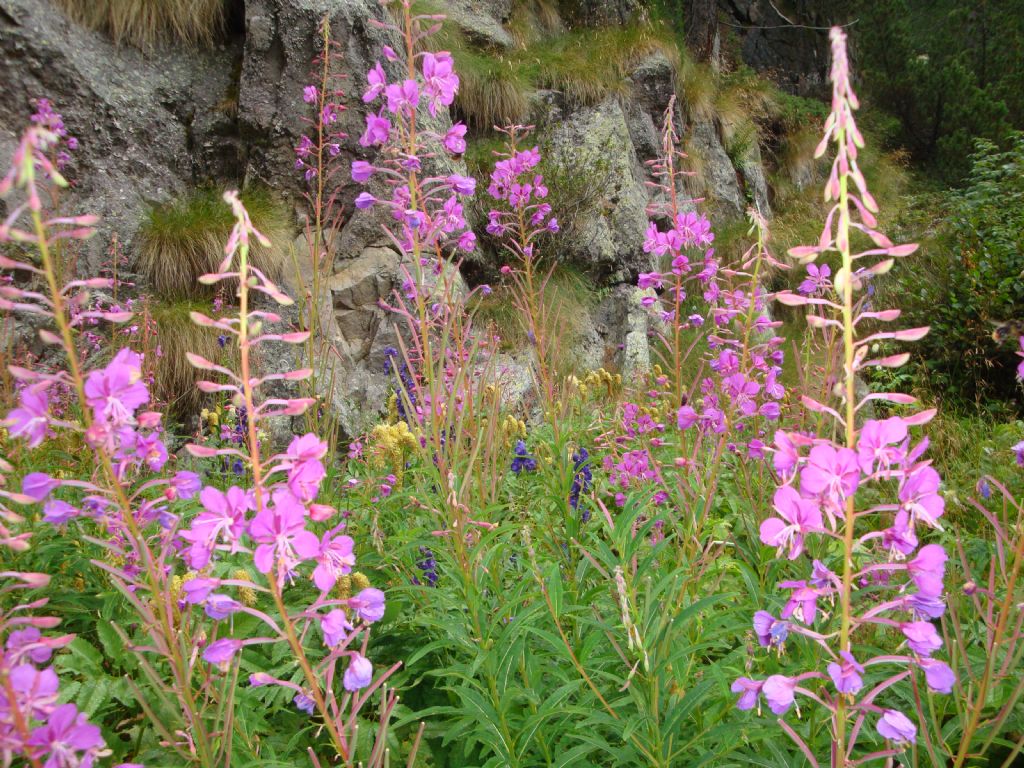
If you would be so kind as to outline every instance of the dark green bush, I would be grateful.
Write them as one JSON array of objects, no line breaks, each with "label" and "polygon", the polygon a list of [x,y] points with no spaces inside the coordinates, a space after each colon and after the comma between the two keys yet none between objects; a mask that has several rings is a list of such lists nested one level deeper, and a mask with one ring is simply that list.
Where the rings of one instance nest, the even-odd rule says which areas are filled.
[{"label": "dark green bush", "polygon": [[932,259],[929,269],[902,276],[903,289],[913,301],[911,312],[914,324],[931,325],[932,331],[921,344],[926,383],[945,396],[977,404],[991,398],[1013,399],[1021,392],[1015,377],[1020,322],[1024,316],[1024,132],[1011,135],[1008,150],[1003,151],[987,140],[978,140],[967,187],[950,195],[944,232],[940,235],[939,244],[949,246],[947,259]]}]

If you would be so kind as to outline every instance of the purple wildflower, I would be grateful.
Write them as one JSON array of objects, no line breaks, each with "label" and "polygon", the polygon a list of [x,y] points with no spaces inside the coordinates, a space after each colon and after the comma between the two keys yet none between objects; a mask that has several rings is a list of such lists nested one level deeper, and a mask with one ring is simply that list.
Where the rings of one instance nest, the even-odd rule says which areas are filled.
[{"label": "purple wildflower", "polygon": [[343,683],[344,687],[347,691],[354,692],[366,687],[372,682],[373,666],[369,659],[358,653],[353,653],[350,659],[349,665],[346,670],[343,677]]},{"label": "purple wildflower", "polygon": [[916,743],[916,726],[904,715],[900,712],[895,710],[885,710],[877,725],[877,731],[885,738],[900,743]]}]

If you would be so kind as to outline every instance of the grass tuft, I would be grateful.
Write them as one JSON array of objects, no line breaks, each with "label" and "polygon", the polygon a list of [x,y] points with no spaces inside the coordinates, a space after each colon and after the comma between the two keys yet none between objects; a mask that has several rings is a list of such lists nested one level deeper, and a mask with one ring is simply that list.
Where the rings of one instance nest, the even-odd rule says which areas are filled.
[{"label": "grass tuft", "polygon": [[524,121],[528,108],[528,94],[530,86],[517,63],[511,58],[479,52],[467,47],[457,48],[453,53],[460,78],[460,86],[455,103],[456,109],[473,129],[488,130],[494,126],[501,126]]},{"label": "grass tuft", "polygon": [[126,43],[143,48],[151,48],[161,41],[172,41],[197,46],[210,46],[223,30],[226,17],[226,0],[56,0],[72,19],[87,27],[104,31],[111,36],[116,44]]},{"label": "grass tuft", "polygon": [[712,118],[715,112],[715,100],[718,90],[718,82],[715,73],[706,63],[696,61],[685,52],[680,55],[678,51],[674,57],[677,75],[677,90],[680,95],[681,106],[690,120],[706,120]]},{"label": "grass tuft", "polygon": [[530,47],[521,53],[520,61],[531,82],[538,87],[561,91],[573,103],[587,105],[596,103],[608,96],[623,93],[627,86],[626,78],[634,66],[646,55],[665,47],[665,41],[659,30],[649,24],[637,24],[621,27],[610,27],[573,31]]},{"label": "grass tuft", "polygon": [[513,0],[507,27],[512,36],[520,47],[525,47],[562,30],[563,24],[557,3],[553,0]]},{"label": "grass tuft", "polygon": [[[185,298],[207,294],[208,290],[197,282],[201,275],[215,270],[223,257],[223,248],[233,225],[230,208],[224,202],[218,189],[202,189],[170,204],[152,208],[140,231],[139,269],[159,296],[170,298]],[[269,249],[253,242],[250,252],[251,263],[273,279],[279,279],[292,241],[292,229],[287,209],[266,189],[253,189],[241,194],[255,226],[269,238],[272,244]]]},{"label": "grass tuft", "polygon": [[[439,38],[431,41],[452,50],[461,82],[454,106],[467,123],[481,130],[526,119],[529,104],[529,94],[536,89],[549,89],[561,92],[569,102],[578,105],[594,105],[608,96],[625,93],[629,73],[643,57],[657,50],[671,51],[674,46],[667,39],[661,27],[647,23],[637,23],[626,26],[576,30],[555,34],[561,28],[553,16],[548,21],[552,33],[523,38],[523,47],[509,52],[482,49],[470,43],[464,31],[450,23],[443,24]],[[529,7],[544,8],[542,2]]]},{"label": "grass tuft", "polygon": [[[584,330],[590,314],[600,300],[600,293],[591,279],[582,272],[565,264],[559,264],[553,269],[544,289],[544,300],[546,308],[544,315],[547,325],[543,330],[546,335],[559,338],[564,348],[568,349]],[[508,287],[499,285],[487,296],[479,298],[474,309],[474,323],[479,327],[491,326],[500,337],[502,350],[513,352],[528,348],[529,344],[521,313],[512,301]],[[571,370],[573,360],[563,359],[565,369],[559,371],[560,376],[580,372]]]},{"label": "grass tuft", "polygon": [[148,309],[157,329],[157,351],[152,362],[153,392],[158,401],[167,403],[169,411],[176,417],[183,418],[196,412],[202,406],[204,396],[195,385],[201,378],[210,378],[211,374],[197,370],[187,360],[187,353],[192,352],[212,361],[231,367],[234,362],[234,345],[228,344],[222,349],[215,330],[198,326],[191,321],[190,314],[194,310],[210,316],[214,314],[208,302],[182,300],[153,302]]}]

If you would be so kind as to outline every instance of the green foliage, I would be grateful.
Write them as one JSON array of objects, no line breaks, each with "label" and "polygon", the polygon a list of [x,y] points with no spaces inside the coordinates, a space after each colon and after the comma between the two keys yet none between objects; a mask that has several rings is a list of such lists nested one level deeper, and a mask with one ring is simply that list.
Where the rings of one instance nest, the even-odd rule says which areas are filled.
[{"label": "green foliage", "polygon": [[627,86],[626,77],[631,69],[641,58],[664,45],[664,39],[657,28],[645,23],[635,23],[626,26],[576,30],[542,42],[521,52],[518,58],[525,74],[536,87],[552,89],[562,92],[571,103],[584,105],[597,103],[610,95],[622,93]]},{"label": "green foliage", "polygon": [[1024,4],[1019,0],[992,0],[982,3],[959,0],[864,0],[854,5],[851,15],[858,18],[858,27],[866,32],[855,37],[868,98],[900,118],[899,142],[946,181],[959,182],[970,170],[969,156],[976,136],[999,142],[1010,126],[1024,128],[1024,56]]},{"label": "green foliage", "polygon": [[[539,267],[545,278],[544,293],[546,311],[543,315],[551,326],[543,329],[546,335],[559,338],[559,346],[568,350],[576,348],[591,312],[601,297],[599,289],[587,275],[565,263],[546,268],[543,259]],[[490,295],[478,299],[473,309],[475,321],[480,327],[492,326],[501,339],[501,349],[512,352],[521,351],[529,346],[527,337],[520,313],[512,301],[508,286],[496,285]],[[571,355],[560,356],[563,363],[560,373],[566,375],[576,372]]]},{"label": "green foliage", "polygon": [[[447,20],[434,43],[451,49],[461,81],[455,104],[456,111],[469,125],[485,131],[496,125],[505,125],[527,119],[530,94],[540,88],[560,91],[572,105],[595,104],[610,95],[624,93],[628,72],[646,54],[669,45],[662,26],[639,21],[620,27],[588,28],[566,31],[561,28],[557,13],[550,4],[537,0],[531,3],[520,3],[514,10],[520,25],[513,29],[521,45],[510,51],[500,51],[473,44],[468,31]],[[415,5],[419,12],[438,12],[432,4],[420,2]]]},{"label": "green foliage", "polygon": [[[939,204],[944,224],[936,236],[937,249],[925,254],[926,268],[902,276],[897,286],[901,303],[905,296],[911,300],[906,308],[915,324],[930,325],[932,330],[920,345],[923,356],[921,382],[944,396],[968,404],[978,404],[990,398],[1013,399],[1020,395],[1015,373],[1018,345],[1014,322],[1024,318],[1024,133],[1013,134],[1010,149],[1001,152],[992,142],[979,141],[967,185]],[[1005,339],[994,341],[993,334],[1000,325],[1010,323]]]},{"label": "green foliage", "polygon": [[520,66],[513,58],[504,55],[481,52],[468,47],[458,47],[453,53],[460,78],[460,88],[456,98],[455,107],[470,126],[484,130],[519,122],[526,118],[530,85]]},{"label": "green foliage", "polygon": [[[210,292],[197,282],[200,276],[216,270],[223,257],[223,247],[233,226],[230,210],[223,202],[220,189],[204,188],[194,191],[166,205],[153,207],[141,227],[138,266],[158,296],[174,299],[201,296]],[[279,279],[292,241],[293,228],[287,209],[270,191],[263,188],[252,188],[242,194],[253,223],[271,242],[269,249],[253,241],[250,252],[251,264],[273,279]]]},{"label": "green foliage", "polygon": [[57,0],[58,4],[76,21],[92,28],[104,30],[118,43],[122,42],[149,49],[161,41],[176,41],[191,45],[211,45],[223,28],[226,15],[226,0]]}]

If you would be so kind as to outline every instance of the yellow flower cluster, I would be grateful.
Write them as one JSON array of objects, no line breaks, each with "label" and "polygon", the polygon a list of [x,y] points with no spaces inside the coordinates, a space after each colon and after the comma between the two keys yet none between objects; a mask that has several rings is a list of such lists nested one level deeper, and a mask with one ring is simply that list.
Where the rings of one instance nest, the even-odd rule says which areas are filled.
[{"label": "yellow flower cluster", "polygon": [[610,397],[621,391],[623,382],[621,374],[613,374],[602,367],[586,374],[582,381],[574,376],[568,377],[567,384],[577,390],[584,399],[593,394],[603,394]]},{"label": "yellow flower cluster", "polygon": [[415,450],[418,446],[417,436],[409,430],[408,424],[404,421],[399,421],[393,424],[379,424],[374,427],[370,436],[374,455],[379,465],[389,464],[397,478],[401,478],[405,462],[405,454],[409,451]]},{"label": "yellow flower cluster", "polygon": [[[239,597],[241,602],[248,607],[255,607],[257,600],[257,596],[255,590],[250,587],[239,587]],[[236,569],[232,574],[232,578],[238,580],[251,581],[250,573],[243,569]]]},{"label": "yellow flower cluster", "polygon": [[513,441],[527,437],[527,431],[525,422],[521,419],[516,418],[509,413],[505,418],[501,425],[501,431],[506,445],[511,445]]}]

